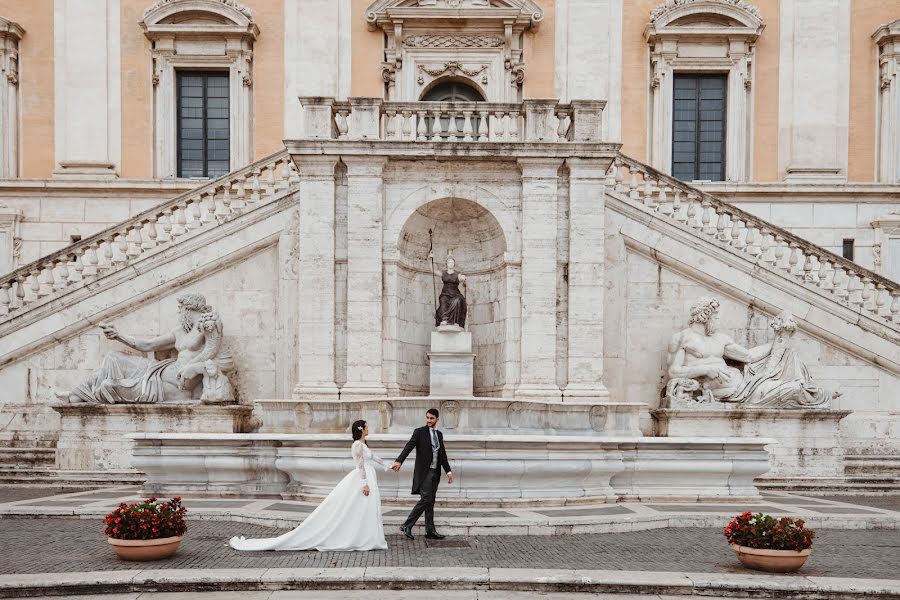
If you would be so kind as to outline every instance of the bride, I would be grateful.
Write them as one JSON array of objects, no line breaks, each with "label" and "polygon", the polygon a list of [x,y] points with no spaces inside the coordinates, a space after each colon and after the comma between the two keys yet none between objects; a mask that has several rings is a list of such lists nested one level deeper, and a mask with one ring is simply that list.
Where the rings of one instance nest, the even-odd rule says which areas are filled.
[{"label": "bride", "polygon": [[373,463],[377,463],[385,470],[391,468],[367,446],[368,427],[364,419],[353,422],[351,452],[357,467],[345,476],[314,511],[296,529],[275,538],[247,539],[242,536],[232,538],[229,543],[233,549],[246,551],[281,550],[357,551],[364,551],[387,548],[384,532],[379,491]]}]

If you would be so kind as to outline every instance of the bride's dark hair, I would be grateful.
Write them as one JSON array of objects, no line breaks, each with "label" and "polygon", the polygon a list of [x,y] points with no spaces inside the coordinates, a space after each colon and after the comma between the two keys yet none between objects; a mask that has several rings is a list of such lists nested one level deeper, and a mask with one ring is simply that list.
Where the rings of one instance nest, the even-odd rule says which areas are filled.
[{"label": "bride's dark hair", "polygon": [[354,441],[358,440],[362,438],[363,431],[366,426],[366,420],[357,420],[352,424],[351,429],[351,434]]}]

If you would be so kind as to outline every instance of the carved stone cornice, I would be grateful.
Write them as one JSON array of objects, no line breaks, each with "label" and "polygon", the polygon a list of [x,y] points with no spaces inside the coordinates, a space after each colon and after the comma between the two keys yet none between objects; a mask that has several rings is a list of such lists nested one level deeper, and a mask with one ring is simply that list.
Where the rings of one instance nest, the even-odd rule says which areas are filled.
[{"label": "carved stone cornice", "polygon": [[366,19],[370,30],[393,28],[395,22],[408,22],[412,20],[426,20],[436,22],[471,20],[481,21],[496,20],[499,24],[510,23],[515,27],[536,28],[544,17],[543,9],[533,0],[498,0],[492,4],[486,0],[377,0],[370,5],[366,11]]},{"label": "carved stone cornice", "polygon": [[17,23],[4,18],[0,16],[0,40],[11,40],[17,43],[25,34],[25,30]]},{"label": "carved stone cornice", "polygon": [[[235,0],[201,0],[199,4],[208,3],[218,3],[235,10],[245,16],[248,20],[253,21],[252,13],[250,9]],[[160,9],[169,5],[184,4],[198,4],[196,0],[158,0],[153,5],[146,9],[143,15],[143,20],[147,20],[148,15]],[[196,7],[189,7],[193,10]]]},{"label": "carved stone cornice", "polygon": [[[255,40],[259,33],[259,29],[253,19],[251,10],[234,0],[159,0],[145,11],[140,24],[149,39],[154,40],[160,37],[175,34],[186,37],[195,37],[212,34],[221,34],[227,36],[239,36]],[[171,18],[180,13],[206,13],[214,17],[217,22],[204,23],[200,25],[189,23],[172,23]]]}]

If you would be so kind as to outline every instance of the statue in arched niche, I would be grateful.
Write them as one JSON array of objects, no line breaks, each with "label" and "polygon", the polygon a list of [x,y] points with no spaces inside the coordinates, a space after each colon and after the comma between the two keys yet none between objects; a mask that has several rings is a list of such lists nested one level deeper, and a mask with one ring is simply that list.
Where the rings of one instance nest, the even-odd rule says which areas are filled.
[{"label": "statue in arched niche", "polygon": [[[433,270],[434,275],[440,277],[443,284],[438,300],[435,315],[435,326],[442,326],[455,325],[465,329],[467,306],[465,295],[460,291],[460,285],[465,286],[466,276],[455,270],[455,260],[449,250],[444,271]],[[432,260],[433,266],[433,253],[429,252],[428,258]]]}]

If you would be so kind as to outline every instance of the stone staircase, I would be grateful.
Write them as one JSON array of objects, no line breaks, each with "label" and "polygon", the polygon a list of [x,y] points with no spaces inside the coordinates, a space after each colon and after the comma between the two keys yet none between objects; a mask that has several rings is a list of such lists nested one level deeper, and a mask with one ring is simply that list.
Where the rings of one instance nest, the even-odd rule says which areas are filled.
[{"label": "stone staircase", "polygon": [[[787,300],[794,313],[815,333],[894,373],[900,373],[900,289],[899,285],[704,192],[619,153],[606,175],[607,208],[629,217],[621,232],[634,245],[643,245],[662,260],[690,267],[701,254],[722,271],[717,280],[771,313]],[[0,278],[0,367],[95,322],[116,303],[115,289],[133,286],[130,281],[177,257],[181,247],[201,248],[210,239],[224,239],[245,227],[254,214],[289,197],[297,190],[299,178],[288,151],[281,151],[159,205],[124,222],[42,258]],[[793,489],[842,488],[863,491],[898,489],[899,457],[849,457],[846,478],[834,482],[796,481]],[[48,449],[13,449],[0,456],[0,483],[14,481],[48,484],[59,480],[49,467]],[[138,474],[123,471],[118,480],[133,484]],[[261,231],[258,236],[272,235],[272,231]],[[188,273],[189,261],[180,268]]]}]

